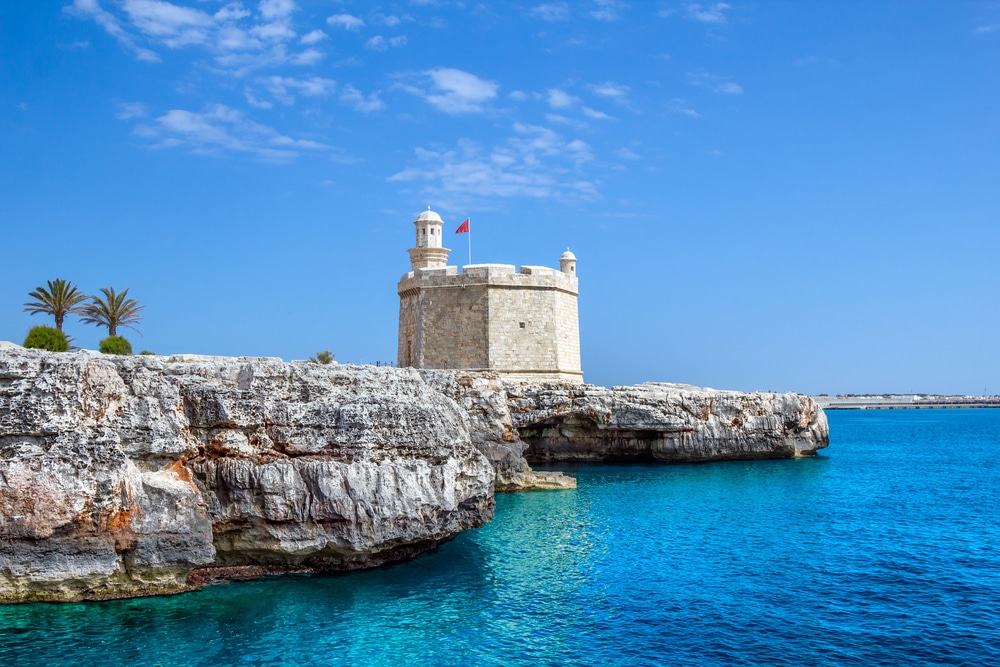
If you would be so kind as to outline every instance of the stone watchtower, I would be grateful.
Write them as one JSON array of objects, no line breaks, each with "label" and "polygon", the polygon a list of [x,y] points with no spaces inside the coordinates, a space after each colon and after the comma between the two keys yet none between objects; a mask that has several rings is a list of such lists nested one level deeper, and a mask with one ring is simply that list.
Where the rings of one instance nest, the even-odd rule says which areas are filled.
[{"label": "stone watchtower", "polygon": [[416,246],[410,249],[411,270],[397,283],[400,300],[398,365],[418,368],[490,371],[514,380],[582,382],[577,301],[576,257],[567,250],[560,258],[560,270],[537,266],[521,266],[518,273],[513,265],[499,264],[465,265],[461,271],[447,264],[449,251],[442,243],[443,220],[428,208],[413,221],[416,228]]}]

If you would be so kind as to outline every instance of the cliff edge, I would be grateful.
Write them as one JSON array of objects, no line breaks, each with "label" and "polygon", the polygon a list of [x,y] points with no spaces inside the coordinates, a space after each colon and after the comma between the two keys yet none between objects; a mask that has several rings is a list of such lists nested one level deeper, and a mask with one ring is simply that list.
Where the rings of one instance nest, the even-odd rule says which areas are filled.
[{"label": "cliff edge", "polygon": [[276,572],[354,569],[409,557],[492,519],[494,470],[470,442],[466,414],[412,371],[371,367],[329,366],[258,358],[128,357],[0,349],[0,601],[99,599],[181,591],[217,576],[251,576]]}]

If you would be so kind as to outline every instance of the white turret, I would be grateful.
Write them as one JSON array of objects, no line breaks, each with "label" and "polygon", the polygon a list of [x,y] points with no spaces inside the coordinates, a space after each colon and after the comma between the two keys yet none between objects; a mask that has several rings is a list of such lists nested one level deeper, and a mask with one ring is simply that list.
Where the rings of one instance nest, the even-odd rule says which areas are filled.
[{"label": "white turret", "polygon": [[566,273],[576,277],[576,268],[577,258],[568,248],[560,257],[560,268],[563,273]]},{"label": "white turret", "polygon": [[416,234],[415,247],[409,250],[411,261],[412,270],[424,268],[437,268],[447,266],[447,261],[450,250],[443,247],[442,239],[443,219],[428,206],[427,210],[419,214],[414,222]]}]

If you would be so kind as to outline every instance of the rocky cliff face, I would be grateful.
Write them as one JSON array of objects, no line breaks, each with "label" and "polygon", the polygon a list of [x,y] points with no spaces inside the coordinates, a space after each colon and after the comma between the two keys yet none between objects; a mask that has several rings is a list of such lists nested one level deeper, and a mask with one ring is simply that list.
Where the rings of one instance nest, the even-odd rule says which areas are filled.
[{"label": "rocky cliff face", "polygon": [[0,601],[98,599],[183,590],[210,577],[304,570],[353,569],[413,555],[492,518],[494,470],[470,442],[466,414],[412,371],[281,362],[277,360],[180,357],[115,357],[3,349],[0,353]]},{"label": "rocky cliff face", "polygon": [[87,353],[59,354],[4,347],[0,352],[0,601],[99,599],[181,591],[217,577],[247,577],[270,573],[354,569],[410,557],[492,518],[494,491],[571,488],[576,480],[558,473],[532,471],[529,461],[642,461],[680,462],[810,456],[829,442],[825,415],[811,398],[790,394],[745,394],[658,383],[608,389],[588,385],[510,383],[488,374],[312,364],[259,358],[169,357],[112,357]]},{"label": "rocky cliff face", "polygon": [[506,390],[512,422],[526,445],[524,455],[529,462],[576,461],[632,461],[699,462],[723,460],[808,457],[828,445],[829,433],[825,414],[811,397],[795,394],[747,393],[714,390],[674,384],[649,383],[628,387],[601,388],[588,385],[509,385]]}]

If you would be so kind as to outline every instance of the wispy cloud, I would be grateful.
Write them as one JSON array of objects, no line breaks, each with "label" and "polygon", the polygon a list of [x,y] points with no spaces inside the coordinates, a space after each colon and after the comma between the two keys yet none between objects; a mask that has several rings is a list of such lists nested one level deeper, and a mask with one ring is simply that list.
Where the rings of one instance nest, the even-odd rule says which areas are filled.
[{"label": "wispy cloud", "polygon": [[594,119],[603,120],[614,120],[614,118],[606,113],[585,106],[580,110],[587,116]]},{"label": "wispy cloud", "polygon": [[609,81],[602,84],[592,85],[591,90],[597,95],[614,100],[614,101],[623,103],[627,101],[627,97],[630,90],[628,86],[622,85]]},{"label": "wispy cloud", "polygon": [[598,20],[607,21],[615,21],[619,19],[618,9],[624,6],[624,3],[617,0],[593,0],[599,8],[590,12],[590,16]]},{"label": "wispy cloud", "polygon": [[336,14],[327,18],[327,23],[333,26],[341,27],[350,30],[358,30],[364,26],[364,22],[361,18],[348,14]]},{"label": "wispy cloud", "polygon": [[294,104],[296,95],[311,97],[327,96],[335,92],[336,82],[330,79],[321,77],[314,77],[302,79],[297,79],[293,77],[271,76],[260,80],[261,85],[276,99],[283,104],[288,105]]},{"label": "wispy cloud", "polygon": [[158,62],[161,58],[154,52],[138,45],[132,35],[127,32],[117,17],[101,8],[96,0],[74,0],[73,4],[64,8],[67,13],[78,17],[91,19],[100,26],[126,48],[132,51],[139,60]]},{"label": "wispy cloud", "polygon": [[504,143],[488,150],[476,142],[461,140],[455,150],[435,151],[420,148],[416,149],[416,165],[392,175],[389,181],[418,183],[425,194],[459,203],[511,197],[554,198],[566,201],[590,201],[599,198],[596,182],[579,172],[578,167],[592,158],[589,146],[578,139],[567,141],[551,129],[516,123],[513,136]]},{"label": "wispy cloud", "polygon": [[688,74],[689,84],[707,88],[716,93],[736,95],[744,92],[742,86],[718,76],[702,72],[694,72]]},{"label": "wispy cloud", "polygon": [[223,105],[213,105],[201,113],[178,109],[171,110],[155,119],[155,124],[143,125],[136,128],[135,133],[153,142],[151,148],[185,147],[195,153],[216,156],[231,154],[249,154],[264,161],[287,162],[306,152],[318,153],[330,151],[328,146],[311,140],[295,139],[249,119],[242,112]]},{"label": "wispy cloud", "polygon": [[344,86],[340,95],[340,101],[344,103],[358,111],[365,112],[370,112],[380,110],[385,108],[385,104],[380,100],[377,92],[366,96],[360,91],[349,84]]},{"label": "wispy cloud", "polygon": [[297,7],[293,0],[259,0],[256,12],[249,11],[241,1],[229,2],[211,14],[200,8],[183,6],[164,0],[123,0],[102,6],[99,0],[74,0],[73,4],[66,8],[67,13],[96,22],[141,60],[158,61],[162,57],[153,48],[176,50],[198,47],[214,54],[214,65],[241,77],[258,68],[288,64],[305,65],[317,63],[325,54],[312,46],[327,36],[321,30],[313,30],[297,42],[310,48],[299,50],[291,46],[298,36],[291,24],[291,18]]},{"label": "wispy cloud", "polygon": [[321,30],[316,29],[302,36],[300,40],[301,43],[309,45],[317,43],[327,38],[327,34]]},{"label": "wispy cloud", "polygon": [[686,100],[682,98],[673,98],[667,105],[668,111],[687,116],[691,118],[699,118],[702,116],[697,111],[689,106]]},{"label": "wispy cloud", "polygon": [[996,30],[1000,29],[1000,23],[996,24],[990,24],[986,25],[978,26],[972,31],[979,34],[992,32]]},{"label": "wispy cloud", "polygon": [[123,120],[129,120],[135,118],[142,118],[146,116],[147,112],[147,107],[141,103],[123,103],[119,105],[119,112],[116,114],[116,118]]},{"label": "wispy cloud", "polygon": [[555,125],[564,125],[573,127],[579,130],[587,129],[587,123],[578,119],[568,117],[560,114],[549,113],[544,116],[548,122]]},{"label": "wispy cloud", "polygon": [[578,98],[558,89],[549,89],[546,94],[546,100],[550,107],[557,109],[567,108],[576,105],[580,100]]},{"label": "wispy cloud", "polygon": [[728,3],[722,2],[708,4],[701,4],[695,3],[687,5],[686,9],[687,17],[693,20],[705,23],[716,24],[726,23],[727,20],[726,13],[731,7]]},{"label": "wispy cloud", "polygon": [[640,156],[628,148],[624,147],[619,149],[614,154],[621,159],[628,160],[636,160],[640,159]]},{"label": "wispy cloud", "polygon": [[262,17],[268,20],[279,19],[285,18],[291,15],[297,8],[294,0],[259,0],[258,10]]},{"label": "wispy cloud", "polygon": [[532,8],[529,12],[530,15],[546,21],[561,21],[566,20],[570,17],[570,12],[568,4],[564,2],[554,2],[550,3],[543,3]]},{"label": "wispy cloud", "polygon": [[388,39],[381,35],[376,35],[369,39],[365,43],[365,47],[371,50],[380,51],[385,51],[392,47],[404,46],[407,42],[407,36],[395,36]]},{"label": "wispy cloud", "polygon": [[452,68],[437,68],[420,73],[420,80],[402,86],[406,91],[419,96],[433,106],[446,113],[473,113],[485,111],[485,104],[496,97],[499,86],[496,82],[480,78],[470,73]]}]

